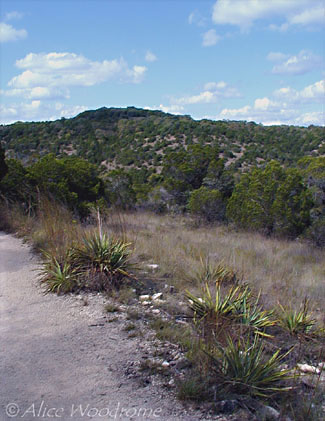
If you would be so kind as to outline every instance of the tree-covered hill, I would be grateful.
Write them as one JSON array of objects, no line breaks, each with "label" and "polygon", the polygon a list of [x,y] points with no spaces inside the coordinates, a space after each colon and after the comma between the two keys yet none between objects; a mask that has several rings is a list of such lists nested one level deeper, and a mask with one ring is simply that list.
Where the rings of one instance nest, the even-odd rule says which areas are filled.
[{"label": "tree-covered hill", "polygon": [[18,122],[14,124],[0,126],[0,140],[7,153],[7,157],[19,159],[27,164],[50,152],[58,156],[74,154],[96,164],[100,164],[109,169],[121,167],[140,168],[147,167],[160,172],[164,155],[172,151],[182,151],[192,144],[196,144],[217,146],[227,165],[235,169],[241,169],[267,161],[276,160],[289,166],[304,156],[319,156],[325,154],[325,131],[323,127],[270,126],[266,127],[252,122],[195,120],[188,116],[177,116],[160,112],[130,107],[126,108],[103,108],[93,111],[86,111],[71,119],[62,119],[51,122],[34,122],[26,123]]}]

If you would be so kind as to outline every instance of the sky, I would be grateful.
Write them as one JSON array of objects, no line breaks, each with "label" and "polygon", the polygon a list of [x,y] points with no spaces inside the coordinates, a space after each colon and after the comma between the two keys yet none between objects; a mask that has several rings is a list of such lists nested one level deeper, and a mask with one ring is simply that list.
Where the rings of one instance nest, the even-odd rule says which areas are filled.
[{"label": "sky", "polygon": [[72,117],[85,110],[107,107],[121,107],[132,106],[163,111],[175,114],[186,114],[198,119],[254,121],[265,125],[278,124],[291,124],[304,126],[325,124],[325,0],[75,0],[0,0],[0,124],[9,124],[18,121],[41,121]]}]

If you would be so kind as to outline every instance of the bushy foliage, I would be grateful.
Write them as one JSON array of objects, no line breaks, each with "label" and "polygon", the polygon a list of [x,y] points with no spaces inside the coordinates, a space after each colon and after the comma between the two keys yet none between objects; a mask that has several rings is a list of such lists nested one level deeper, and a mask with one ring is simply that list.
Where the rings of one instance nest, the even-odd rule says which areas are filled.
[{"label": "bushy foliage", "polygon": [[303,232],[310,224],[310,211],[313,205],[312,196],[306,185],[304,184],[302,174],[296,169],[283,169],[278,162],[273,161],[266,166],[265,169],[255,169],[247,174],[243,175],[240,181],[236,186],[227,206],[227,216],[229,220],[234,222],[239,226],[243,228],[255,229],[267,234],[277,234],[289,236],[294,238]]},{"label": "bushy foliage", "polygon": [[219,190],[210,190],[203,186],[200,187],[200,188],[191,192],[188,204],[188,209],[192,214],[196,215],[205,220],[209,222],[216,221],[223,221],[225,217],[226,204],[222,194]]},{"label": "bushy foliage", "polygon": [[0,188],[4,195],[12,201],[16,201],[27,204],[30,208],[37,206],[40,195],[46,195],[64,204],[77,213],[82,217],[87,216],[89,212],[89,205],[100,199],[104,195],[103,183],[98,176],[96,167],[81,158],[73,157],[56,158],[54,154],[49,154],[44,157],[33,164],[29,166],[25,167],[17,160],[8,160],[8,172],[0,184]]},{"label": "bushy foliage", "polygon": [[5,151],[0,147],[0,181],[6,174],[8,170],[7,163],[6,165],[5,158]]},{"label": "bushy foliage", "polygon": [[321,247],[325,246],[325,157],[305,157],[298,162],[298,165],[301,169],[305,179],[305,181],[309,188],[313,197],[314,206],[311,212],[311,225],[306,234],[309,239],[317,246]]},{"label": "bushy foliage", "polygon": [[265,346],[261,339],[255,337],[252,343],[250,339],[234,341],[229,337],[225,348],[217,343],[213,352],[207,352],[212,362],[211,367],[215,374],[215,377],[219,384],[223,386],[228,392],[259,397],[266,397],[276,393],[285,391],[291,389],[281,385],[281,382],[290,378],[289,370],[284,370],[279,367],[281,363],[288,353],[281,355],[279,350],[269,357],[264,350]]}]

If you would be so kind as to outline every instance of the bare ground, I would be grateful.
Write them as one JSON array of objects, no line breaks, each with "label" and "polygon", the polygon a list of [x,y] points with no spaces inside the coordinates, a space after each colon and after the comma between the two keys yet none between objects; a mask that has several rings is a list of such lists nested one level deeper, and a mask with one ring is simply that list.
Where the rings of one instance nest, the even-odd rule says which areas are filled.
[{"label": "bare ground", "polygon": [[130,362],[140,360],[141,356],[140,344],[141,338],[129,339],[119,323],[107,323],[103,309],[98,303],[102,298],[98,296],[95,305],[83,306],[82,301],[72,296],[44,295],[37,280],[37,259],[30,251],[29,247],[12,236],[0,232],[0,412],[0,420],[19,418],[29,421],[37,419],[58,418],[62,420],[105,420],[109,419],[132,420],[193,420],[203,419],[196,411],[187,409],[172,396],[171,392],[151,383],[146,385],[127,375],[126,369]]}]

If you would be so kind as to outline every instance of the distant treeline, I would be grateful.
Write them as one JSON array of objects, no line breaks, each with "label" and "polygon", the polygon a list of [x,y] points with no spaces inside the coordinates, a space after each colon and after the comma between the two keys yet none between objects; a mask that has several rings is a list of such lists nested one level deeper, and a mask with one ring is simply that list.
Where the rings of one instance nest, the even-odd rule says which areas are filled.
[{"label": "distant treeline", "polygon": [[253,122],[194,120],[187,116],[177,116],[157,111],[146,110],[130,107],[125,109],[103,108],[82,113],[75,118],[46,122],[17,123],[0,127],[0,140],[9,157],[22,160],[26,165],[49,153],[53,153],[57,156],[72,154],[109,169],[123,167],[142,169],[144,166],[153,173],[160,171],[164,156],[173,151],[180,152],[195,144],[216,146],[227,164],[234,170],[240,170],[271,160],[276,160],[287,166],[295,165],[297,161],[307,155],[319,156],[325,154],[325,143],[324,128],[315,126],[304,127],[288,126],[274,126],[264,127]]},{"label": "distant treeline", "polygon": [[187,150],[169,151],[163,156],[160,173],[154,173],[147,168],[121,168],[103,172],[96,165],[76,156],[56,157],[53,153],[45,156],[28,165],[24,165],[19,160],[13,159],[4,160],[4,154],[0,152],[0,194],[7,203],[20,203],[28,213],[37,207],[40,195],[45,194],[64,204],[82,219],[86,218],[93,208],[112,206],[124,209],[147,209],[157,212],[166,212],[189,213],[197,217],[199,221],[211,223],[215,222],[231,224],[238,228],[258,231],[267,235],[275,235],[292,239],[301,236],[309,238],[318,246],[325,246],[325,157],[305,157],[299,160],[295,167],[285,167],[277,161],[271,161],[262,166],[252,167],[247,171],[242,173],[226,165],[218,147],[214,145],[189,144]]}]

